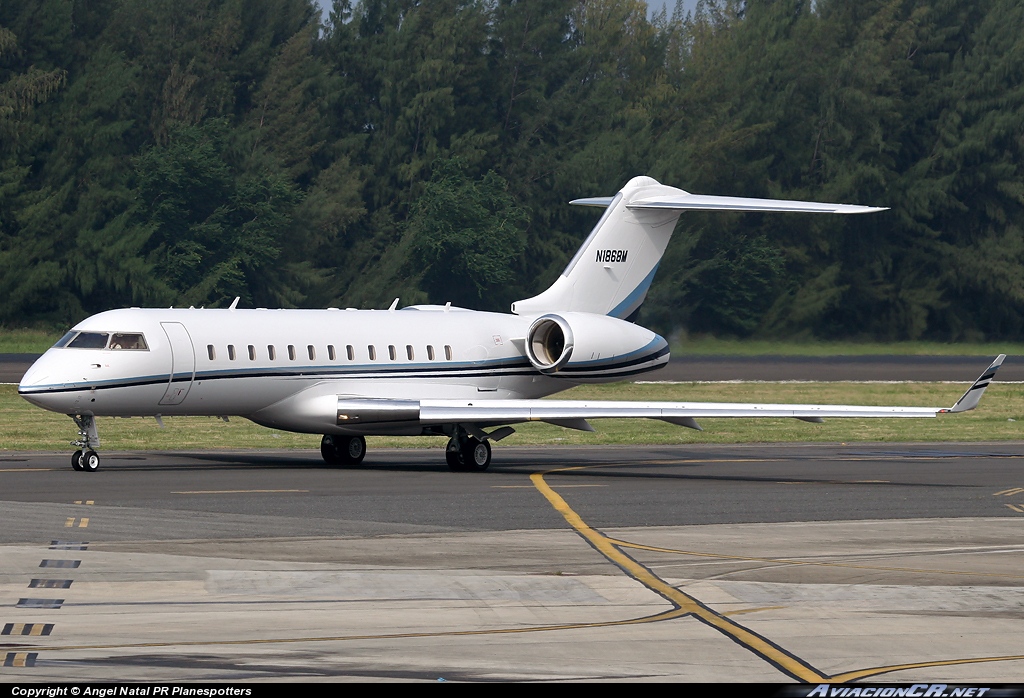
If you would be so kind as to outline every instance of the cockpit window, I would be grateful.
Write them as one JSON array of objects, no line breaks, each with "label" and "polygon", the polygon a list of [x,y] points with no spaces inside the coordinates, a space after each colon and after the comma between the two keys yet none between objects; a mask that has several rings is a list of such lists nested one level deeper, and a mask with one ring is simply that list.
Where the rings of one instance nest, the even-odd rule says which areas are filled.
[{"label": "cockpit window", "polygon": [[102,349],[107,345],[108,333],[88,332],[81,332],[67,346],[72,348]]},{"label": "cockpit window", "polygon": [[69,331],[54,344],[54,348],[62,348],[66,346],[74,336],[78,334],[77,331]]},{"label": "cockpit window", "polygon": [[111,336],[110,345],[110,350],[135,350],[144,351],[149,349],[142,333],[115,333]]}]

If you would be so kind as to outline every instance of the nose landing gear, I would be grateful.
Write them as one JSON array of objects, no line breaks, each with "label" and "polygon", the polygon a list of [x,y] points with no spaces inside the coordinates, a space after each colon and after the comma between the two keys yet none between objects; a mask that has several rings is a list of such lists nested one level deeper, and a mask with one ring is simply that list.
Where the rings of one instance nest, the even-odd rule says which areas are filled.
[{"label": "nose landing gear", "polygon": [[75,422],[79,430],[79,439],[70,443],[81,448],[72,454],[71,461],[73,469],[77,471],[94,472],[98,470],[100,463],[100,457],[92,447],[99,447],[100,443],[94,415],[69,415]]}]

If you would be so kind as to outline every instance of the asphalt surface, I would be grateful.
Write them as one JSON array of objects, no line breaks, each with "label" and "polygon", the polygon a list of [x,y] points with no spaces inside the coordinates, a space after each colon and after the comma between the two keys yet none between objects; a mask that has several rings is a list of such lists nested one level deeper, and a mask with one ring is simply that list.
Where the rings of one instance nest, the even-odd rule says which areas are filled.
[{"label": "asphalt surface", "polygon": [[[861,381],[870,380],[893,381],[974,381],[995,357],[989,356],[861,356],[813,357],[771,356],[741,357],[720,356],[706,357],[673,356],[666,368],[641,376],[639,380],[673,381],[786,380],[821,381]],[[27,354],[0,354],[0,383],[18,383],[37,355]],[[1009,356],[998,373],[997,381],[1024,381],[1024,357]]]},{"label": "asphalt surface", "polygon": [[[1018,444],[885,446],[785,445],[594,447],[496,447],[488,473],[463,475],[449,472],[440,449],[371,449],[362,466],[350,470],[325,467],[316,451],[159,453],[103,452],[100,472],[80,475],[70,469],[69,454],[3,454],[0,469],[6,476],[3,499],[10,503],[62,503],[86,497],[117,509],[90,528],[108,539],[163,539],[236,536],[253,530],[211,527],[206,519],[220,515],[268,518],[268,536],[369,535],[418,532],[527,530],[559,527],[561,516],[543,501],[526,478],[530,473],[559,468],[577,468],[551,477],[574,489],[573,502],[597,526],[657,526],[930,517],[1016,515],[998,500],[978,494],[1016,485],[1024,458],[1024,447]],[[8,520],[0,530],[0,544],[36,541],[34,524]]]},{"label": "asphalt surface", "polygon": [[313,452],[108,453],[98,473],[72,472],[66,453],[3,453],[0,460],[0,681],[112,680],[309,681],[869,681],[1020,682],[1024,670],[1019,631],[1024,605],[1024,443],[991,444],[834,444],[655,447],[501,448],[487,473],[448,473],[439,450],[372,450],[358,469],[327,468]]}]

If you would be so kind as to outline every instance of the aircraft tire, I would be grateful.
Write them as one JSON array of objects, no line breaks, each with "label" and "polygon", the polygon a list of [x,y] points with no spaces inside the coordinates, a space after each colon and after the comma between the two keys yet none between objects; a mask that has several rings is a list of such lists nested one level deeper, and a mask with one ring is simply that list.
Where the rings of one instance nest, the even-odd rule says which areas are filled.
[{"label": "aircraft tire", "polygon": [[325,463],[331,465],[338,465],[341,461],[333,437],[329,435],[325,435],[322,437],[320,449],[322,457]]},{"label": "aircraft tire", "polygon": [[364,436],[356,436],[342,438],[339,445],[335,440],[340,462],[346,465],[359,465],[363,460],[366,454],[366,444]]},{"label": "aircraft tire", "polygon": [[82,462],[83,450],[77,450],[72,454],[71,459],[71,465],[75,471],[82,471],[83,469]]},{"label": "aircraft tire", "polygon": [[82,454],[81,461],[82,470],[86,472],[95,472],[98,470],[100,463],[100,457],[96,452],[90,449],[86,451]]},{"label": "aircraft tire", "polygon": [[454,439],[450,439],[446,447],[445,456],[449,469],[453,472],[461,472],[465,470],[463,466],[463,455],[457,440],[453,438]]},{"label": "aircraft tire", "polygon": [[482,441],[471,436],[463,445],[461,453],[463,470],[471,472],[480,472],[484,471],[489,467],[491,460],[491,447],[487,440]]}]

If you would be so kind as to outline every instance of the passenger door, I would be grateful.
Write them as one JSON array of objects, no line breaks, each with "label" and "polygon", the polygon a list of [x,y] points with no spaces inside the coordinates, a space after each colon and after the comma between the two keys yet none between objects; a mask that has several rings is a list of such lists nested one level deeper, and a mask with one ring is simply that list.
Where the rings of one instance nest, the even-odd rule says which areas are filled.
[{"label": "passenger door", "polygon": [[174,322],[163,322],[161,325],[168,339],[171,350],[171,357],[172,361],[169,384],[165,393],[159,404],[164,405],[176,405],[182,403],[191,387],[195,373],[195,356],[194,349],[190,336],[183,324]]}]

